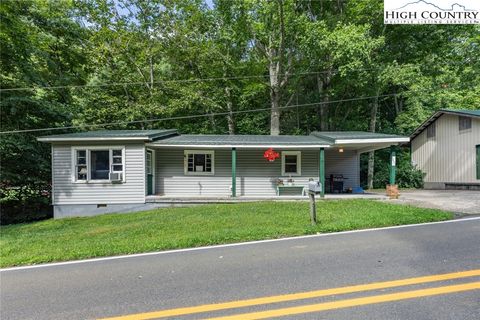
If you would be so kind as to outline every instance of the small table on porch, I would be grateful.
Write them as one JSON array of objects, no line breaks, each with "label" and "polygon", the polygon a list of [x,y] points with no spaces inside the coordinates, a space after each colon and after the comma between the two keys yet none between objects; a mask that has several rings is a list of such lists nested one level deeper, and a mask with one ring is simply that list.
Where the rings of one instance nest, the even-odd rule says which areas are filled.
[{"label": "small table on porch", "polygon": [[[277,188],[277,196],[281,196],[282,194],[282,192],[288,191],[293,191],[294,193],[298,192],[301,196],[302,195],[304,194],[303,189],[304,191],[304,186],[294,185],[278,185]],[[287,192],[289,193],[291,192]]]}]

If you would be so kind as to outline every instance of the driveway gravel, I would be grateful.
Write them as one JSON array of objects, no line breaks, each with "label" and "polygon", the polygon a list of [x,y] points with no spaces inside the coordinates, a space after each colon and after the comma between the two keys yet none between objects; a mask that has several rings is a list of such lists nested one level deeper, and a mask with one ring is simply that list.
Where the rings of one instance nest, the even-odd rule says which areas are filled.
[{"label": "driveway gravel", "polygon": [[409,190],[400,192],[400,198],[396,200],[391,200],[399,203],[403,203],[419,207],[439,209],[453,212],[457,214],[457,216],[472,215],[480,215],[480,191],[452,190]]}]

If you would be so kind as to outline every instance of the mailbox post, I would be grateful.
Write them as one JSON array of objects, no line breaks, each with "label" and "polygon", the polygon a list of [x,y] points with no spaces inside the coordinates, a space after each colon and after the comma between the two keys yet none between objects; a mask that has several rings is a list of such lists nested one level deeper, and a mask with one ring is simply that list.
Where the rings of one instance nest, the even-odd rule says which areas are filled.
[{"label": "mailbox post", "polygon": [[316,224],[317,220],[316,212],[316,208],[315,195],[318,194],[322,195],[323,191],[323,186],[321,182],[319,181],[310,181],[308,185],[308,192],[310,200],[310,212],[311,224],[314,225]]}]

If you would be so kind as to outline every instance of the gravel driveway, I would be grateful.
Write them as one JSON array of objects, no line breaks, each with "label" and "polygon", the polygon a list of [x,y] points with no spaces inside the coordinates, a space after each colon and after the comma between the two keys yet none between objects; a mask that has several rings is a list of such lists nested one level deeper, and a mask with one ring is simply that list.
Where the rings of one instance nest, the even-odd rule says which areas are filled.
[{"label": "gravel driveway", "polygon": [[391,200],[396,202],[409,204],[415,206],[428,208],[443,209],[441,210],[451,211],[461,215],[471,215],[480,214],[480,191],[447,190],[409,190],[400,192],[400,198],[397,200]]}]

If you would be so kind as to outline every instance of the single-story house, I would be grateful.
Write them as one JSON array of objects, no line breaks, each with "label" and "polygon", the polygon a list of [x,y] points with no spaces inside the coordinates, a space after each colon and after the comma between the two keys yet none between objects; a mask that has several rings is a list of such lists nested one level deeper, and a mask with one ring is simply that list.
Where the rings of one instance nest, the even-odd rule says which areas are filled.
[{"label": "single-story house", "polygon": [[436,112],[416,129],[411,136],[411,151],[412,163],[425,173],[424,184],[425,189],[473,189],[480,190],[480,110],[456,110],[444,109]]},{"label": "single-story house", "polygon": [[304,136],[281,135],[277,136],[263,135],[182,135],[175,130],[108,130],[45,136],[39,137],[39,141],[52,143],[52,195],[55,217],[91,215],[113,212],[124,212],[142,210],[176,199],[207,199],[272,198],[295,194],[300,196],[311,178],[322,182],[322,197],[325,192],[351,191],[360,185],[360,154],[408,142],[410,138],[402,136],[364,132],[317,132]]}]

